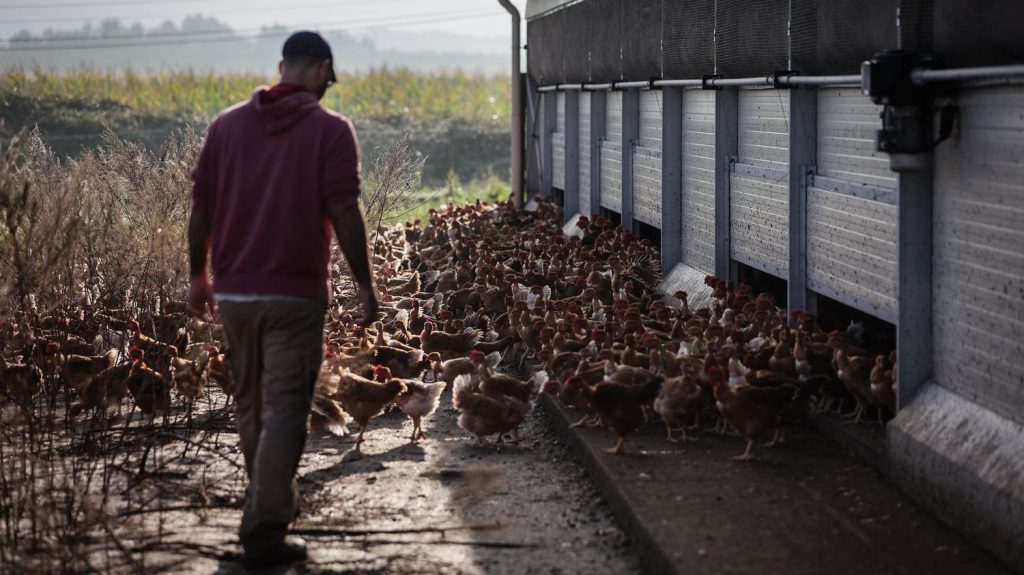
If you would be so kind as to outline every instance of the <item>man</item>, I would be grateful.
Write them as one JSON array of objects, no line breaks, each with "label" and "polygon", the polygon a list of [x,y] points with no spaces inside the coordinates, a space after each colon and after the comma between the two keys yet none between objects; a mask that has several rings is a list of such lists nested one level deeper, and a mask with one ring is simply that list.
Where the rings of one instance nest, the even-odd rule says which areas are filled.
[{"label": "man", "polygon": [[[322,359],[324,317],[328,299],[328,265],[332,226],[358,286],[357,295],[364,309],[363,325],[372,324],[378,309],[369,262],[365,223],[358,199],[361,192],[359,152],[354,128],[346,118],[322,108],[318,102],[335,79],[331,49],[319,34],[305,31],[293,34],[284,44],[278,85],[257,90],[250,99],[223,112],[211,124],[194,169],[189,237],[191,274],[190,305],[192,313],[206,317],[213,312],[214,297],[225,329],[236,386],[236,418],[249,484],[239,533],[247,565],[261,566],[305,560],[305,543],[285,534],[297,508],[295,473],[303,450],[313,388]],[[215,282],[211,288],[207,273],[207,253]]]}]

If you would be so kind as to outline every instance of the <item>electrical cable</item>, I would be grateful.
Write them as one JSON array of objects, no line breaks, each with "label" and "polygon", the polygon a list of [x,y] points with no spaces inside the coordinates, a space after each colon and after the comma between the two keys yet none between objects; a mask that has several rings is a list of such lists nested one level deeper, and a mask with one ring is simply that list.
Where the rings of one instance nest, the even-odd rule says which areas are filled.
[{"label": "electrical cable", "polygon": [[[233,15],[304,10],[317,8],[357,6],[413,2],[417,0],[361,0],[357,2],[340,3],[339,1],[304,5],[277,6],[243,10],[232,10],[220,12],[202,12],[197,14],[206,17],[214,18]],[[3,24],[46,24],[69,23],[87,24],[110,19],[141,21],[162,21],[169,20],[173,21],[182,16],[178,14],[173,16],[163,15],[128,16],[116,15],[85,17],[79,16],[64,18],[5,19]],[[199,4],[199,0],[191,0]],[[6,8],[0,5],[0,9]]]},{"label": "electrical cable", "polygon": [[[161,33],[157,31],[120,35],[115,37],[77,36],[10,38],[2,39],[9,44],[13,42],[22,45],[31,43],[46,44],[61,42],[69,43],[110,42],[123,42],[127,40],[160,40],[181,38],[202,37],[219,35],[227,37],[264,34],[269,30],[273,31],[273,26],[264,26],[259,28],[206,30],[184,31],[169,33]],[[373,25],[392,22],[391,18],[379,18],[339,21],[328,23],[319,22],[311,24],[288,24],[288,28],[298,28],[309,27],[314,28],[325,27],[356,26]],[[404,15],[399,19],[404,20],[415,18],[439,18],[435,12]],[[491,11],[484,12],[478,11],[466,11],[449,14],[444,18],[481,14],[491,14]]]},{"label": "electrical cable", "polygon": [[[279,32],[272,28],[265,28],[253,35],[240,35],[232,31],[223,31],[219,34],[231,34],[230,36],[199,38],[181,40],[171,38],[172,35],[157,36],[147,36],[133,42],[125,42],[118,38],[93,38],[84,43],[85,39],[61,46],[51,45],[62,41],[53,40],[34,46],[15,46],[0,49],[0,53],[41,51],[80,50],[140,47],[187,45],[257,40],[270,35],[275,35]],[[409,20],[376,20],[381,24],[325,29],[320,29],[321,34],[328,34],[336,32],[356,32],[382,30],[412,25],[441,22],[470,20],[493,16],[492,11],[483,13],[479,12],[466,14],[459,16],[446,15],[441,17],[426,18]],[[303,27],[294,25],[288,25],[289,30]],[[179,37],[183,35],[173,35]]]}]

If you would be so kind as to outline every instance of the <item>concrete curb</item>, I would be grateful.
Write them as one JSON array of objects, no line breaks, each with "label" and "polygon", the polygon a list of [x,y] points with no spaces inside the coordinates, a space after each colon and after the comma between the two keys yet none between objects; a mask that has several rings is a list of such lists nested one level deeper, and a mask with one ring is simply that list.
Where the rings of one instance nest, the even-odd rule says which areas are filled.
[{"label": "concrete curb", "polygon": [[548,421],[562,441],[566,443],[578,457],[590,478],[608,501],[616,518],[636,545],[647,572],[659,574],[675,573],[672,567],[672,562],[664,549],[656,543],[655,539],[639,517],[625,492],[612,479],[612,475],[597,453],[570,427],[571,423],[565,412],[553,397],[544,392],[538,402]]}]

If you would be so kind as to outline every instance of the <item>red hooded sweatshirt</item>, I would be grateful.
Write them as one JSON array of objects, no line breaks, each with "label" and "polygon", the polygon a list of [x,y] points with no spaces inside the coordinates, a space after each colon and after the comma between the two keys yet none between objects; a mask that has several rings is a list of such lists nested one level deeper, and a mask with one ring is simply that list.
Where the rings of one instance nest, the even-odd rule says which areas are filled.
[{"label": "red hooded sweatshirt", "polygon": [[280,295],[328,301],[327,270],[332,229],[326,209],[326,199],[336,197],[351,202],[352,210],[361,191],[359,150],[355,131],[349,119],[321,107],[313,93],[286,84],[257,90],[251,99],[222,112],[211,124],[193,170],[192,206],[211,221],[211,265],[215,293]]}]

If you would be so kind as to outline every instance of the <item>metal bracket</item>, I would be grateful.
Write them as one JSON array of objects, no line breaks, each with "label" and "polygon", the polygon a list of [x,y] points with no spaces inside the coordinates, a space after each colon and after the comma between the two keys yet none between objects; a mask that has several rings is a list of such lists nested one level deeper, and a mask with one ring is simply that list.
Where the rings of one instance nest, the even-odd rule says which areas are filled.
[{"label": "metal bracket", "polygon": [[701,88],[705,90],[720,90],[723,88],[719,86],[710,85],[709,80],[720,79],[724,76],[717,74],[705,74],[702,78]]},{"label": "metal bracket", "polygon": [[799,72],[794,70],[778,70],[773,73],[773,82],[772,86],[776,89],[790,89],[792,86],[788,84],[784,84],[780,83],[780,78],[792,76],[800,74]]}]

